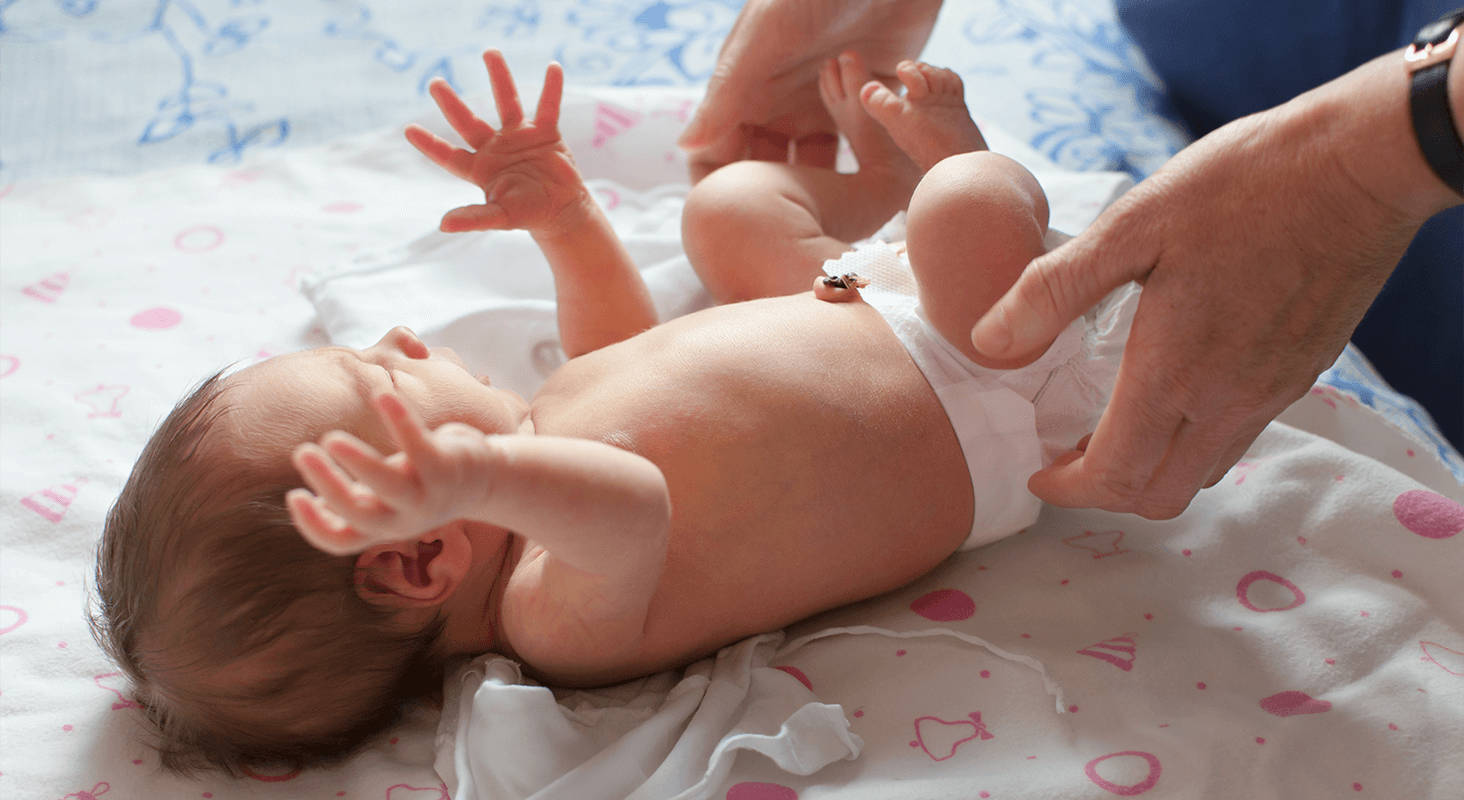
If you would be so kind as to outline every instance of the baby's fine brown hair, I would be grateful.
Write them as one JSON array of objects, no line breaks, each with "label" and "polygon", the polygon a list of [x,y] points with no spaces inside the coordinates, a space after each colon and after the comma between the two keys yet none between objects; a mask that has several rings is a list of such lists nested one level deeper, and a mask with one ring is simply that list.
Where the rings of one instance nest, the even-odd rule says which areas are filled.
[{"label": "baby's fine brown hair", "polygon": [[354,556],[332,557],[309,546],[292,525],[283,499],[286,492],[302,484],[285,455],[269,464],[248,463],[209,438],[229,412],[228,380],[215,373],[179,403],[149,440],[105,523],[96,564],[96,603],[90,619],[96,641],[133,681],[135,696],[152,724],[162,767],[178,774],[213,767],[235,775],[247,767],[302,767],[342,759],[394,722],[411,700],[439,694],[444,666],[432,649],[442,625],[415,632],[393,624],[392,613],[362,599],[354,589]]}]

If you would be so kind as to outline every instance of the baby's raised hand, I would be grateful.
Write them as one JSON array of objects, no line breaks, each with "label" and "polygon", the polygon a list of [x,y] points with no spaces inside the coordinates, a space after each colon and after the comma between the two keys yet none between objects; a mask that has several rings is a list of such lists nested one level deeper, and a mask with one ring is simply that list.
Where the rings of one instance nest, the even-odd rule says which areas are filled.
[{"label": "baby's raised hand", "polygon": [[549,64],[534,120],[526,121],[509,69],[501,52],[493,48],[483,53],[502,127],[496,130],[473,113],[444,79],[435,79],[428,89],[448,122],[472,149],[461,149],[415,124],[405,130],[407,140],[428,158],[451,173],[480,187],[485,193],[485,203],[452,209],[442,218],[441,229],[445,232],[513,228],[546,233],[567,222],[566,214],[574,214],[583,203],[592,202],[557,127],[563,84],[563,69],[556,63]]},{"label": "baby's raised hand", "polygon": [[297,447],[291,460],[310,489],[293,489],[285,498],[294,524],[314,547],[334,555],[356,554],[378,544],[412,540],[444,524],[464,517],[490,490],[494,451],[483,432],[462,423],[450,423],[428,432],[395,395],[383,395],[375,399],[376,410],[402,450],[385,457],[368,444],[342,430],[326,433],[319,444],[307,443]]}]

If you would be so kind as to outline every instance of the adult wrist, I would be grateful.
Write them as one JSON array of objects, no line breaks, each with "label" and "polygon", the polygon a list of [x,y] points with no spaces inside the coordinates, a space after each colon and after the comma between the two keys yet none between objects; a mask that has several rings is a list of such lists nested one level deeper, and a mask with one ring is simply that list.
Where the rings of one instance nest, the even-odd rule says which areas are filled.
[{"label": "adult wrist", "polygon": [[1464,7],[1460,7],[1421,29],[1404,55],[1404,65],[1410,81],[1410,114],[1417,143],[1432,172],[1453,191],[1464,198],[1464,145],[1459,124],[1464,118],[1459,111],[1464,105],[1464,78],[1457,74],[1464,66],[1464,59],[1459,59],[1459,66],[1455,66],[1456,54],[1464,49]]},{"label": "adult wrist", "polygon": [[[1415,135],[1410,108],[1410,76],[1401,66],[1404,49],[1382,55],[1331,82],[1307,92],[1275,110],[1289,110],[1296,124],[1311,130],[1314,143],[1329,155],[1357,188],[1416,227],[1441,211],[1464,202],[1464,198],[1443,183],[1429,165]],[[1464,75],[1454,75],[1450,81],[1451,106],[1459,115]]]}]

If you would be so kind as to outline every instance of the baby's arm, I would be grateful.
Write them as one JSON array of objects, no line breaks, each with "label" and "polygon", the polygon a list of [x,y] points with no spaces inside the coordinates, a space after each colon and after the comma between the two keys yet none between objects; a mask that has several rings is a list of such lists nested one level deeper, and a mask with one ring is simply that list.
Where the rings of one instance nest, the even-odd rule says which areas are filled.
[{"label": "baby's arm", "polygon": [[527,612],[541,628],[537,635],[573,635],[591,653],[598,647],[631,647],[640,639],[652,595],[658,586],[670,524],[670,498],[660,469],[639,455],[592,440],[542,436],[488,436],[466,425],[451,423],[428,432],[394,394],[376,397],[377,411],[402,449],[387,458],[354,436],[338,431],[297,449],[293,461],[310,488],[291,491],[286,500],[296,526],[315,547],[338,556],[362,552],[377,544],[408,541],[456,520],[470,520],[505,528],[530,541],[527,563],[533,563]]},{"label": "baby's arm", "polygon": [[632,336],[656,324],[658,317],[640,273],[584,184],[557,128],[564,73],[557,63],[550,63],[534,120],[525,120],[513,80],[501,52],[490,49],[484,55],[502,126],[496,130],[473,113],[443,79],[433,80],[429,90],[449,122],[472,150],[458,148],[417,125],[407,127],[406,138],[427,157],[451,173],[482,188],[486,202],[451,210],[442,218],[441,229],[446,232],[497,229],[523,229],[530,232],[548,260],[555,277],[561,344],[571,358]]}]

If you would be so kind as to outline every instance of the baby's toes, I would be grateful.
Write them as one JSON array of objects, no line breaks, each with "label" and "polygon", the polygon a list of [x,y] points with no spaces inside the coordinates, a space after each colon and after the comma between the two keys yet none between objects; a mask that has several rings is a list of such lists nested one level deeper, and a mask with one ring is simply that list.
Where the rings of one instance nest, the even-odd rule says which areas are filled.
[{"label": "baby's toes", "polygon": [[840,54],[837,67],[843,97],[857,97],[865,84],[870,81],[872,77],[860,56],[856,53],[851,51]]},{"label": "baby's toes", "polygon": [[908,106],[908,101],[878,81],[871,80],[863,86],[859,95],[866,113],[887,129],[896,123]]},{"label": "baby's toes", "polygon": [[964,98],[964,88],[962,80],[958,74],[950,69],[936,67],[926,64],[920,64],[924,69],[927,82],[930,87],[932,94]]},{"label": "baby's toes", "polygon": [[826,108],[830,108],[842,102],[845,98],[839,77],[836,59],[829,59],[819,71],[818,86],[820,97]]},{"label": "baby's toes", "polygon": [[900,62],[896,69],[896,73],[901,83],[906,87],[905,96],[912,102],[920,102],[926,98],[932,90],[927,70],[928,66],[922,62],[907,61]]}]

